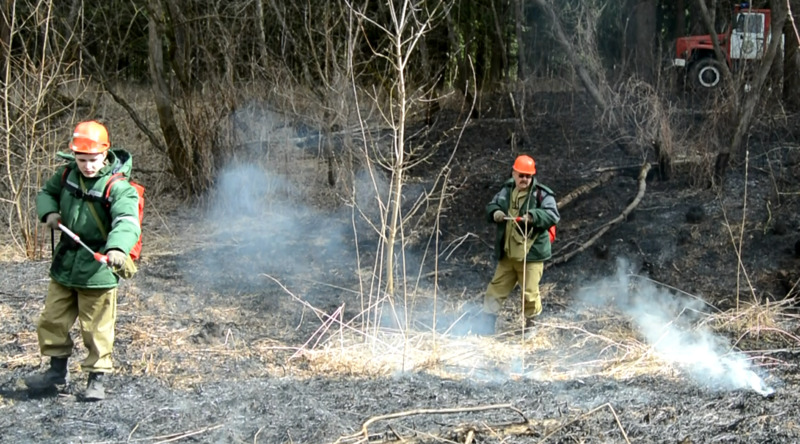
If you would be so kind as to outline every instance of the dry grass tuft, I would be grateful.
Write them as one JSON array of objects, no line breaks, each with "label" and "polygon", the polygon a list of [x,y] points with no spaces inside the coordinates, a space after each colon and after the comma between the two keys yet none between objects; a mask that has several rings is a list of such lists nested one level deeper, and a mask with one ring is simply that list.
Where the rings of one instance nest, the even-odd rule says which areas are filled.
[{"label": "dry grass tuft", "polygon": [[711,315],[706,322],[717,331],[726,333],[737,337],[735,345],[745,344],[759,347],[774,348],[796,347],[800,346],[800,339],[796,326],[800,316],[795,311],[799,301],[795,298],[790,298],[779,301],[766,301],[762,303],[743,303],[738,311],[732,310]]},{"label": "dry grass tuft", "polygon": [[[34,366],[38,366],[41,360],[39,352],[37,336],[35,331],[24,331],[14,334],[7,334],[9,333],[0,334],[0,348],[5,349],[10,348],[14,350],[9,353],[0,353],[0,360],[7,369],[14,369],[19,367]],[[9,319],[4,316],[3,319]]]},{"label": "dry grass tuft", "polygon": [[[664,363],[648,346],[637,340],[634,333],[621,322],[608,322],[600,332],[590,332],[584,324],[591,321],[574,321],[553,320],[538,324],[533,336],[524,339],[520,334],[507,333],[491,337],[468,336],[458,337],[435,335],[429,332],[406,332],[383,330],[376,335],[366,338],[358,333],[338,332],[332,334],[316,348],[298,350],[295,359],[315,372],[351,375],[390,376],[399,372],[424,371],[444,378],[492,381],[521,378],[548,381],[558,381],[593,376],[602,376],[624,379],[643,374],[674,374],[674,369]],[[565,350],[564,343],[571,344]]]}]

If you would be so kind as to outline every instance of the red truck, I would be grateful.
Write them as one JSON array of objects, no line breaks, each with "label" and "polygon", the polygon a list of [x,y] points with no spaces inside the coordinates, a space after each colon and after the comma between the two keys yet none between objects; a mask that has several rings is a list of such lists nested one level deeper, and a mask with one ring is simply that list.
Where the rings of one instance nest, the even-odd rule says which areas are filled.
[{"label": "red truck", "polygon": [[735,72],[749,60],[761,59],[765,53],[770,39],[770,23],[771,19],[770,10],[766,9],[753,9],[747,2],[734,6],[733,26],[727,26],[725,31],[718,35],[719,44],[725,56],[725,61],[717,60],[710,35],[689,36],[678,38],[676,44],[676,56],[673,62],[673,66],[681,67],[688,75],[688,80],[692,86],[702,89],[709,89],[717,87],[722,79],[722,63],[727,63],[731,70]]}]

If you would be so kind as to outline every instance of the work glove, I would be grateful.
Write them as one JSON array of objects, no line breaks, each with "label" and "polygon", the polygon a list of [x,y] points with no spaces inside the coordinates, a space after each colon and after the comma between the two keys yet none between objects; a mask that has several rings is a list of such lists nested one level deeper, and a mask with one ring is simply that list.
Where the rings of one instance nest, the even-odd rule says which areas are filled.
[{"label": "work glove", "polygon": [[113,249],[106,253],[107,257],[107,261],[108,265],[114,269],[119,269],[123,267],[128,256],[123,252],[117,249]]},{"label": "work glove", "polygon": [[504,212],[500,210],[496,210],[493,214],[492,216],[494,221],[498,223],[504,222],[503,221],[505,217],[505,213]]},{"label": "work glove", "polygon": [[527,213],[522,216],[517,218],[517,222],[521,225],[528,225],[532,224],[533,220],[533,216],[529,213]]},{"label": "work glove", "polygon": [[60,221],[60,214],[57,212],[52,212],[48,214],[47,214],[44,222],[47,227],[53,230],[58,230],[58,225]]}]

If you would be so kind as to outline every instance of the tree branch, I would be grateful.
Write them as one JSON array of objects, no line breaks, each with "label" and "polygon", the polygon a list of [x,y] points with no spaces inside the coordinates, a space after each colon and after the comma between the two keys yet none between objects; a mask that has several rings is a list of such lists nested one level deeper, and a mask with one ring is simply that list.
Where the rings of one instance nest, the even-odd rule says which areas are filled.
[{"label": "tree branch", "polygon": [[551,263],[546,264],[546,268],[552,265],[563,263],[567,261],[579,253],[585,250],[592,245],[610,229],[614,225],[624,221],[633,210],[637,207],[645,193],[646,185],[646,178],[651,166],[650,162],[643,165],[638,177],[639,185],[638,193],[634,199],[625,209],[620,215],[606,224],[591,238],[585,243],[575,250],[555,259]]},{"label": "tree branch", "polygon": [[85,57],[90,63],[93,69],[98,76],[105,91],[109,93],[116,103],[125,109],[138,128],[146,135],[153,146],[162,153],[166,153],[166,148],[157,137],[147,126],[137,113],[123,97],[119,95],[114,87],[110,83],[104,71],[94,57],[82,43],[81,49]]}]

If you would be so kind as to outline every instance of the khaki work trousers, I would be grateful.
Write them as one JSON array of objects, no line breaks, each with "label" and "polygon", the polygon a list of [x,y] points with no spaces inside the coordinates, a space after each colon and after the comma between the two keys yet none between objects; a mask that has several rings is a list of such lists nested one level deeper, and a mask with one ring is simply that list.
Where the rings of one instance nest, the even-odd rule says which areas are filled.
[{"label": "khaki work trousers", "polygon": [[494,276],[489,284],[484,297],[483,311],[488,313],[497,314],[508,296],[518,283],[523,287],[523,269],[524,271],[524,285],[523,292],[524,296],[523,313],[527,319],[539,315],[542,311],[542,307],[539,284],[543,274],[543,262],[526,262],[523,267],[523,261],[516,261],[505,257],[498,262]]},{"label": "khaki work trousers", "polygon": [[69,357],[72,353],[74,343],[70,336],[70,329],[78,318],[83,342],[89,353],[81,366],[84,371],[103,373],[112,371],[113,365],[111,356],[115,331],[117,288],[103,289],[86,289],[66,287],[51,279],[46,298],[44,308],[39,319],[37,331],[41,355],[56,357]]}]

